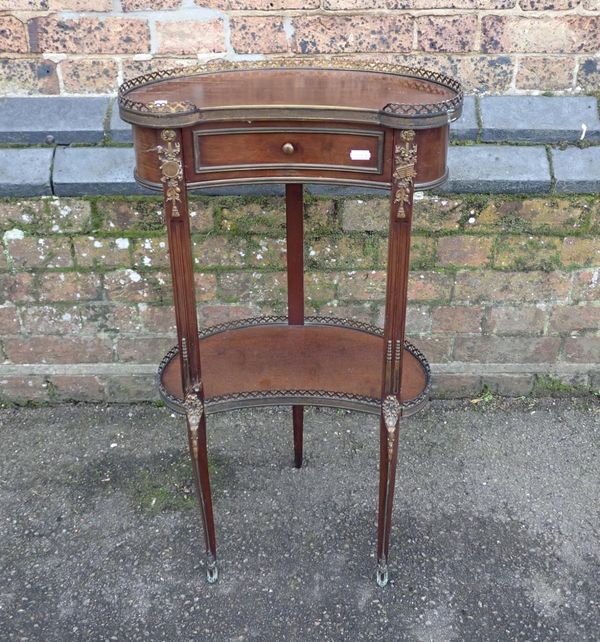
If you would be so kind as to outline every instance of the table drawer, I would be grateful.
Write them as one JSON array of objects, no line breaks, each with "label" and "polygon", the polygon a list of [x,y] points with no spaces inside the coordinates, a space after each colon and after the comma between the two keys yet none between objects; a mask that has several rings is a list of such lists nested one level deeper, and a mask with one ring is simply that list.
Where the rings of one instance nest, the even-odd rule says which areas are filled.
[{"label": "table drawer", "polygon": [[367,174],[382,174],[383,168],[384,132],[379,130],[357,129],[341,129],[321,127],[306,127],[300,128],[270,126],[266,127],[211,129],[193,131],[194,172],[199,175],[220,173],[251,173],[264,170],[298,170],[344,172]]}]

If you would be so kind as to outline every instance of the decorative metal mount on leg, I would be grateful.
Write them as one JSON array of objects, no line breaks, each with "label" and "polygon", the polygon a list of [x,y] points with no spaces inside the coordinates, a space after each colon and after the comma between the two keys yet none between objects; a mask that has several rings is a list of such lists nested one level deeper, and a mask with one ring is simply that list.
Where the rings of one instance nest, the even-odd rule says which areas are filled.
[{"label": "decorative metal mount on leg", "polygon": [[207,551],[206,573],[208,583],[212,584],[216,582],[218,578],[218,570],[216,558],[208,548],[208,531],[206,513],[204,502],[204,497],[200,480],[200,472],[198,462],[198,453],[199,425],[204,414],[204,404],[201,397],[201,384],[195,384],[186,395],[183,404],[186,414],[192,453],[192,462],[194,475],[201,515]]},{"label": "decorative metal mount on leg", "polygon": [[384,543],[383,548],[383,556],[378,561],[376,579],[378,586],[385,587],[388,582],[388,539],[387,535],[388,527],[388,514],[389,510],[391,477],[394,447],[395,443],[398,424],[401,413],[401,407],[400,403],[395,395],[388,395],[384,400],[382,404],[382,412],[387,433],[387,467],[385,495],[383,505],[383,539]]},{"label": "decorative metal mount on leg", "polygon": [[416,174],[417,147],[414,142],[416,133],[412,130],[405,130],[399,135],[403,143],[394,147],[394,162],[395,168],[393,174],[393,205],[397,207],[396,216],[396,220],[406,218],[408,214],[407,209],[411,207],[413,185]]}]

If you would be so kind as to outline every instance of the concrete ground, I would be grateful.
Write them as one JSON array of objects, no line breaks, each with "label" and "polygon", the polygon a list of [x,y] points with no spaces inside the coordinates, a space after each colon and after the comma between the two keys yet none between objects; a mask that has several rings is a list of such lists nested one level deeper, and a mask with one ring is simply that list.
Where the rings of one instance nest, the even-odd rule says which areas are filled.
[{"label": "concrete ground", "polygon": [[600,640],[600,403],[593,397],[582,399],[458,402],[437,402],[402,426],[389,586],[380,590],[374,580],[377,420],[373,417],[331,410],[307,410],[305,468],[292,469],[291,419],[286,409],[235,412],[209,418],[210,441],[221,577],[217,585],[205,584],[200,523],[191,493],[183,420],[153,406],[68,406],[0,410],[0,640],[239,641],[500,641]]}]

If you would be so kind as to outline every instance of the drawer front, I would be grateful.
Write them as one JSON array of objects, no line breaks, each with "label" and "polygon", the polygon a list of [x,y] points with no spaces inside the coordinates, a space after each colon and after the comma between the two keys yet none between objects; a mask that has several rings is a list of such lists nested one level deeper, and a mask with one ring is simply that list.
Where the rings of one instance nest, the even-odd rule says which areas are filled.
[{"label": "drawer front", "polygon": [[379,175],[383,170],[384,131],[355,129],[337,129],[321,127],[310,128],[276,127],[264,127],[196,130],[193,134],[194,168],[196,174],[212,174],[220,172],[251,173],[264,170],[332,171]]}]

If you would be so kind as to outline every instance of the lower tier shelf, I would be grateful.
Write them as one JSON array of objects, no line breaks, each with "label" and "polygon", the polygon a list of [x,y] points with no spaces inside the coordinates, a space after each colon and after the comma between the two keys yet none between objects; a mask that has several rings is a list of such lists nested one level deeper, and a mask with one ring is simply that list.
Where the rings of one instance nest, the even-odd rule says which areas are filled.
[{"label": "lower tier shelf", "polygon": [[[287,326],[287,317],[260,317],[213,326],[199,333],[206,412],[211,413],[247,407],[283,405],[306,405],[329,406],[379,414],[381,410],[381,394],[384,346],[381,329],[364,323],[326,317],[307,317],[303,326]],[[430,377],[429,365],[418,349],[405,341],[401,389],[402,415],[407,416],[419,410],[427,402]],[[159,366],[158,377],[159,392],[168,407],[180,413],[184,412],[179,350],[175,347],[165,357]]]}]

